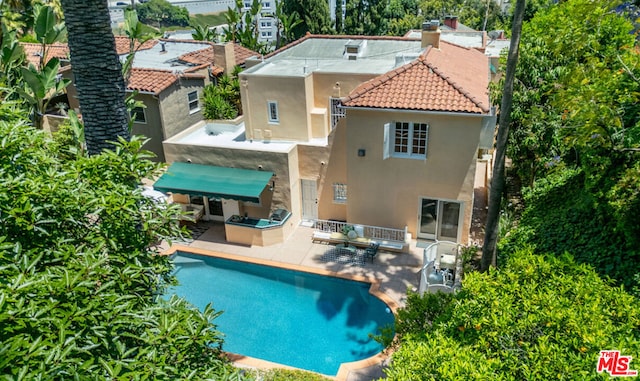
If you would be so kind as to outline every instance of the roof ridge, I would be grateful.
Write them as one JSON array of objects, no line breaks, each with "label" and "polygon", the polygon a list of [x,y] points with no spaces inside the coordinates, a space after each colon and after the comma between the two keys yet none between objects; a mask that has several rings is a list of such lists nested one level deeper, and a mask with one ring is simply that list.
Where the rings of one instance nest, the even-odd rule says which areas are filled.
[{"label": "roof ridge", "polygon": [[132,69],[131,67],[131,71],[138,71],[153,72],[157,72],[170,73],[175,74],[175,72],[171,70],[166,69],[152,68],[137,67],[133,67]]},{"label": "roof ridge", "polygon": [[443,79],[457,91],[468,99],[481,109],[486,112],[490,110],[485,106],[483,106],[483,102],[478,101],[476,97],[472,95],[469,91],[464,89],[461,85],[458,84],[454,81],[436,66],[431,63],[426,61],[426,57],[424,57],[424,62],[432,71]]},{"label": "roof ridge", "polygon": [[392,79],[405,72],[411,68],[419,63],[420,57],[410,62],[378,76],[371,79],[365,82],[356,88],[353,92],[346,97],[342,99],[343,103],[354,99],[382,85]]}]

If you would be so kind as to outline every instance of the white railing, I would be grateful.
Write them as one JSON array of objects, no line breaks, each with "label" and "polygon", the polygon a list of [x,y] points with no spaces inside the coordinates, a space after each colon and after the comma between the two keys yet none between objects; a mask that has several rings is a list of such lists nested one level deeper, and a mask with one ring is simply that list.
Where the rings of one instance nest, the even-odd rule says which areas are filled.
[{"label": "white railing", "polygon": [[419,292],[425,292],[446,291],[438,287],[431,287],[435,285],[430,282],[429,277],[430,272],[432,272],[434,267],[438,271],[444,270],[447,274],[451,274],[453,277],[450,287],[457,289],[461,288],[462,272],[462,259],[460,253],[461,245],[457,243],[448,241],[437,241],[425,248],[423,254],[423,266],[420,279]]},{"label": "white railing", "polygon": [[373,239],[405,242],[407,235],[407,227],[400,229],[389,228],[374,226],[327,220],[314,220],[314,227],[316,230],[328,232],[342,232],[345,226],[352,226],[356,232],[360,229],[362,229],[362,236]]}]

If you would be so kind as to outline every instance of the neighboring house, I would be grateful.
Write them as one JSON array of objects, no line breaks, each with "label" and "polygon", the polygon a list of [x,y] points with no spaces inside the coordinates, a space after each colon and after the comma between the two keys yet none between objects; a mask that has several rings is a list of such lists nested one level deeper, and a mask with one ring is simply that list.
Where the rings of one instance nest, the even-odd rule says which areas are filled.
[{"label": "neighboring house", "polygon": [[[127,92],[137,91],[136,100],[142,102],[145,107],[136,109],[132,115],[134,121],[132,133],[144,135],[150,139],[144,148],[156,154],[158,161],[166,161],[162,142],[203,119],[200,109],[200,96],[204,87],[222,73],[233,70],[235,65],[243,65],[246,58],[257,54],[236,44],[216,44],[208,42],[189,40],[160,39],[145,42],[142,46],[136,46],[137,50],[127,86]],[[130,39],[116,35],[116,50],[123,61],[130,50]],[[73,83],[68,88],[70,108],[80,109]],[[73,80],[72,68],[62,73],[67,77]]]},{"label": "neighboring house", "polygon": [[[492,77],[492,81],[497,81],[499,78],[499,61],[501,53],[509,48],[510,40],[505,38],[503,30],[497,30],[488,32],[482,31],[477,31],[459,22],[457,16],[445,16],[443,22],[440,26],[441,32],[440,39],[460,46],[477,49],[482,52],[490,58],[490,66]],[[408,38],[420,38],[422,30],[410,30],[404,36]]]},{"label": "neighboring house", "polygon": [[[69,50],[67,44],[59,43],[55,43],[50,45],[46,45],[45,50],[46,57],[44,63],[48,62],[52,58],[58,58],[60,62],[60,66],[63,67],[69,65]],[[35,67],[39,67],[42,53],[42,45],[38,43],[20,43],[20,44],[24,50],[26,58],[31,65],[32,63]]]},{"label": "neighboring house", "polygon": [[[243,123],[201,123],[165,141],[166,160],[173,164],[156,185],[162,191],[186,195],[183,202],[205,205],[204,218],[230,221],[233,215],[267,219],[274,210],[285,209],[291,212],[290,224],[319,219],[345,221],[356,224],[405,229],[415,237],[452,240],[467,244],[472,212],[476,161],[480,150],[492,148],[495,117],[491,109],[487,89],[490,75],[488,57],[476,50],[441,41],[439,26],[429,24],[418,39],[399,37],[335,36],[308,35],[260,59],[247,59],[247,70],[239,74],[244,115]],[[220,173],[222,167],[243,171],[236,176],[253,177],[265,172],[269,175],[252,184],[223,189],[219,184],[225,182]],[[197,169],[199,176],[210,178],[208,184],[177,180]]]}]

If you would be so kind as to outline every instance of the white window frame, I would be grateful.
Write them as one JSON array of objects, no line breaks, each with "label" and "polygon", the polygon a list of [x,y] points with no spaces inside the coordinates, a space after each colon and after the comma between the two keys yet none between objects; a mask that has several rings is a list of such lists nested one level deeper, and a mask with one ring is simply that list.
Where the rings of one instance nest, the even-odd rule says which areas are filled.
[{"label": "white window frame", "polygon": [[340,204],[346,204],[347,202],[347,184],[341,183],[333,183],[333,203]]},{"label": "white window frame", "polygon": [[[147,124],[147,120],[145,111],[145,107],[136,107],[130,111],[130,118],[134,123],[139,124]],[[140,118],[140,120],[137,119]]]},{"label": "white window frame", "polygon": [[[428,153],[429,135],[429,124],[422,122],[415,122],[398,121],[385,124],[384,128],[383,155],[383,160],[391,157],[402,158],[419,159],[423,160],[427,158]],[[407,129],[405,137],[401,137],[402,142],[397,141],[400,137],[397,136],[399,126],[403,126]],[[417,130],[416,126],[424,127],[424,129]],[[424,133],[424,137],[419,136],[422,130]],[[402,147],[406,147],[406,152],[402,152]],[[419,143],[423,142],[423,146]],[[420,152],[423,148],[424,152]]]},{"label": "white window frame", "polygon": [[[192,91],[187,94],[188,96],[188,103],[189,113],[192,114],[197,112],[200,111],[199,97],[198,94],[197,89],[196,91]],[[195,94],[195,99],[191,99],[193,94]],[[195,108],[194,106],[195,103]]]},{"label": "white window frame", "polygon": [[270,124],[277,124],[280,122],[279,115],[278,102],[276,101],[267,101],[267,108],[268,120]]}]

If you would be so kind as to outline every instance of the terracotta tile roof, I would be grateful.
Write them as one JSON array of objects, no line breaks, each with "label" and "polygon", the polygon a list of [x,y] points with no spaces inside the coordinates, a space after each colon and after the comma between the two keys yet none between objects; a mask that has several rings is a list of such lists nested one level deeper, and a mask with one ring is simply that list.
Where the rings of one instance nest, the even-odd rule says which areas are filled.
[{"label": "terracotta tile roof", "polygon": [[245,62],[247,58],[254,56],[258,57],[261,55],[260,54],[256,52],[244,47],[238,43],[234,43],[234,52],[236,65],[243,65]]},{"label": "terracotta tile roof", "polygon": [[[46,61],[54,57],[63,60],[69,60],[69,49],[67,44],[60,43],[56,43],[48,46],[47,47],[46,55],[47,53]],[[37,43],[20,43],[24,50],[27,59],[32,65],[38,66],[40,62],[41,45]]]},{"label": "terracotta tile roof", "polygon": [[208,47],[188,53],[180,56],[179,59],[186,62],[199,65],[204,64],[209,64],[213,63],[214,59],[214,52],[212,46],[208,46]]},{"label": "terracotta tile roof", "polygon": [[128,90],[135,90],[152,93],[156,96],[169,87],[181,78],[192,79],[204,79],[205,75],[193,74],[179,74],[168,70],[156,69],[133,68],[129,79]]},{"label": "terracotta tile roof", "polygon": [[157,95],[177,81],[179,77],[177,74],[167,70],[151,69],[133,68],[129,79],[128,87],[127,85],[128,90],[134,90],[151,93]]},{"label": "terracotta tile roof", "polygon": [[453,112],[478,113],[488,113],[490,109],[488,94],[489,74],[488,58],[480,52],[441,41],[439,49],[430,48],[416,60],[366,82],[354,89],[343,101],[344,106],[355,107],[386,108],[397,109]]},{"label": "terracotta tile roof", "polygon": [[[119,55],[123,55],[129,53],[130,49],[130,41],[128,37],[124,36],[115,36],[116,53]],[[158,40],[152,40],[145,41],[140,47],[140,43],[135,43],[136,50],[143,50],[150,49],[158,43]]]}]

